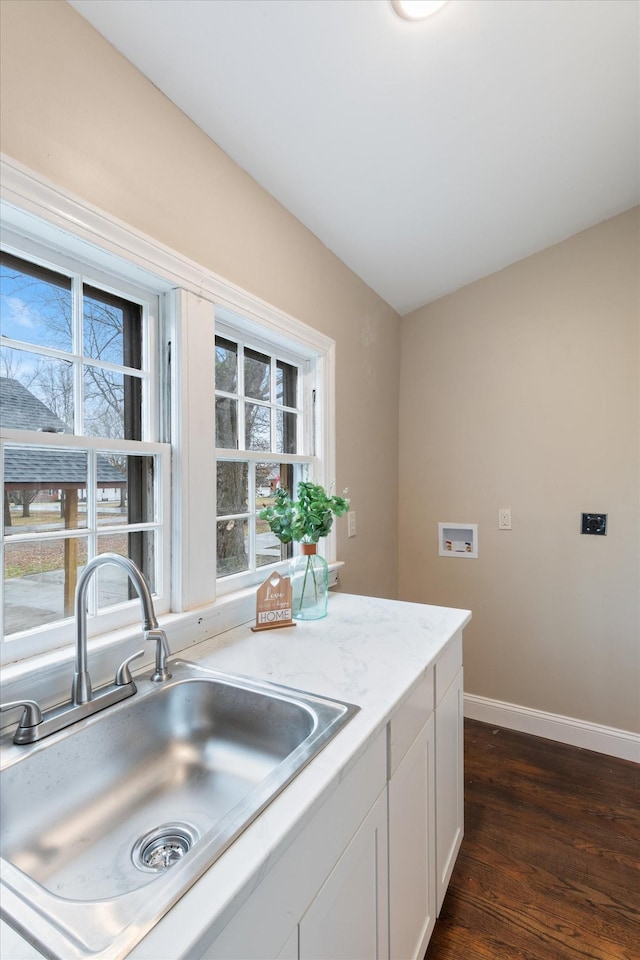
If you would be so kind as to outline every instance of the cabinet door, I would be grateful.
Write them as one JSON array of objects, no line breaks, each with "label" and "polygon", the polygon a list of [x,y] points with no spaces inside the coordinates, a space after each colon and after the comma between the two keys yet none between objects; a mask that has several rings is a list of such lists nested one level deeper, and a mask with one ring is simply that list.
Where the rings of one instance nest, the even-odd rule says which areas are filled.
[{"label": "cabinet door", "polygon": [[297,926],[278,955],[277,960],[299,960],[298,935],[298,928]]},{"label": "cabinet door", "polygon": [[299,960],[386,960],[388,956],[388,888],[387,827],[387,802],[385,789],[379,797],[299,924]]},{"label": "cabinet door", "polygon": [[436,766],[436,852],[437,874],[437,913],[439,914],[463,836],[464,802],[463,737],[463,672],[461,668],[437,705],[435,746]]},{"label": "cabinet door", "polygon": [[411,746],[389,782],[389,833],[390,955],[393,960],[422,960],[435,923],[436,900],[435,803],[434,718],[432,714]]}]

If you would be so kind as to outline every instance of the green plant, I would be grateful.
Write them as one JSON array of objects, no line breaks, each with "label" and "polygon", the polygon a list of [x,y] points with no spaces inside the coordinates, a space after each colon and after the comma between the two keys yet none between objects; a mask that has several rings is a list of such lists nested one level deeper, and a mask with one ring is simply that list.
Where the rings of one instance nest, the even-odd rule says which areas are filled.
[{"label": "green plant", "polygon": [[280,486],[275,489],[275,503],[260,512],[259,517],[267,522],[271,530],[283,543],[295,542],[315,543],[330,532],[334,515],[340,517],[349,509],[350,501],[343,496],[330,496],[321,485],[303,481],[298,484],[298,500],[292,500],[287,490]]}]

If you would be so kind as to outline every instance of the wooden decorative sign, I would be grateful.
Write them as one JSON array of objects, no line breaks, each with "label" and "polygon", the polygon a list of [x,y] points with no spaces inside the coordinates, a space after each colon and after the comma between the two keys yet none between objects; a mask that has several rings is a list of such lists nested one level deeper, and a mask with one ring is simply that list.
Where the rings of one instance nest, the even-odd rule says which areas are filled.
[{"label": "wooden decorative sign", "polygon": [[264,582],[257,591],[256,606],[256,623],[252,630],[257,631],[282,627],[291,627],[296,626],[292,619],[292,591],[290,577],[283,577],[275,571]]}]

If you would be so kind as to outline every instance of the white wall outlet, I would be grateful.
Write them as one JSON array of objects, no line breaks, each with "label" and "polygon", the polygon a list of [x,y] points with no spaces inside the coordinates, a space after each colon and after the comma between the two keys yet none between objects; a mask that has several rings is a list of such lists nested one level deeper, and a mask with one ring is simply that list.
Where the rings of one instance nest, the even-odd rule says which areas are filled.
[{"label": "white wall outlet", "polygon": [[508,530],[512,529],[511,514],[511,508],[499,508],[498,513],[498,529],[504,530]]},{"label": "white wall outlet", "polygon": [[347,514],[347,522],[348,530],[347,534],[348,538],[356,537],[356,515],[355,511],[349,511]]}]

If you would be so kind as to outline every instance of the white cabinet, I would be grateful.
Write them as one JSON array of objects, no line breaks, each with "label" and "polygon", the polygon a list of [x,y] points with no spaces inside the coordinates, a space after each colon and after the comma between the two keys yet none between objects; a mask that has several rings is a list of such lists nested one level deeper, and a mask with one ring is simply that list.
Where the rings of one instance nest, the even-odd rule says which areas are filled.
[{"label": "white cabinet", "polygon": [[437,911],[439,915],[463,837],[464,829],[464,767],[462,637],[459,633],[444,650],[435,667],[436,692],[435,741],[436,825]]},{"label": "white cabinet", "polygon": [[387,843],[387,812],[386,791],[383,791],[299,924],[299,960],[388,960],[387,892],[388,886]]},{"label": "white cabinet", "polygon": [[219,918],[189,953],[189,960],[267,960],[422,960],[445,894],[463,836],[463,737],[462,634],[457,633],[389,718],[386,729],[380,732],[281,856],[225,925]]},{"label": "white cabinet", "polygon": [[389,866],[390,960],[422,960],[443,901],[463,836],[463,731],[462,636],[459,632],[450,642],[407,699],[399,708],[389,724]]},{"label": "white cabinet", "polygon": [[389,825],[390,847],[389,855],[390,953],[392,960],[406,960],[423,957],[436,920],[436,864],[435,857],[434,718],[432,713],[389,781]]},{"label": "white cabinet", "polygon": [[291,934],[286,943],[278,955],[277,960],[299,960],[298,931],[297,925],[295,929]]},{"label": "white cabinet", "polygon": [[356,764],[344,777],[285,852],[225,926],[214,925],[189,954],[189,960],[200,957],[210,960],[314,960],[386,960],[388,953],[387,793],[386,788],[387,765],[386,734],[383,730]]},{"label": "white cabinet", "polygon": [[390,955],[393,960],[412,960],[423,956],[435,922],[436,899],[435,894],[436,866],[435,855],[434,716],[434,670],[430,668],[391,719],[389,726],[389,897]]}]

